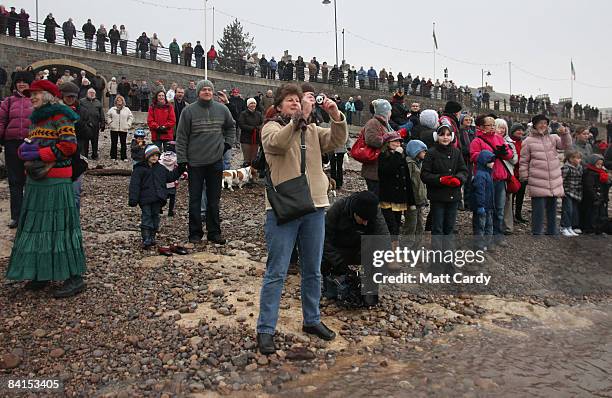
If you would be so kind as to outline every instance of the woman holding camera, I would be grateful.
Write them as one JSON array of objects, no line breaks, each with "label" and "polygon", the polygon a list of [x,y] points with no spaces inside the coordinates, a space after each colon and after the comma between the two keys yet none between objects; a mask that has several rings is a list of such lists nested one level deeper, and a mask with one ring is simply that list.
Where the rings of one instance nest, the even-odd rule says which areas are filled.
[{"label": "woman holding camera", "polygon": [[149,108],[147,122],[150,130],[153,143],[159,148],[161,149],[163,144],[163,151],[168,151],[168,142],[174,140],[174,129],[176,122],[174,107],[169,105],[166,100],[166,93],[162,90],[158,90],[154,95],[152,104]]},{"label": "woman holding camera", "polygon": [[344,117],[333,100],[325,98],[321,106],[331,117],[331,128],[322,128],[308,122],[315,105],[315,97],[311,92],[303,94],[301,89],[293,84],[285,84],[277,90],[273,106],[279,115],[264,125],[261,136],[272,185],[276,188],[283,183],[301,176],[302,146],[302,132],[304,137],[305,175],[315,211],[279,225],[277,215],[266,197],[266,216],[265,231],[268,253],[268,260],[260,295],[260,311],[257,326],[257,339],[260,353],[268,355],[275,352],[273,337],[276,327],[282,290],[294,245],[298,243],[301,269],[301,289],[303,320],[303,331],[326,340],[334,340],[335,334],[320,321],[319,303],[321,291],[321,275],[320,268],[325,231],[325,208],[330,205],[327,194],[328,180],[323,171],[321,160],[322,153],[329,152],[347,142],[348,130]]}]

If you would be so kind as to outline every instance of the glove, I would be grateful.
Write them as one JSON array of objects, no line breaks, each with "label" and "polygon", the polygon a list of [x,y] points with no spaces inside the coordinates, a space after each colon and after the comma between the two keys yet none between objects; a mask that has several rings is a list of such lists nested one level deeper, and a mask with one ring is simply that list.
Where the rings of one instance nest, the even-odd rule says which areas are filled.
[{"label": "glove", "polygon": [[405,128],[401,128],[396,131],[398,133],[399,133],[402,139],[406,138],[407,134],[408,134],[408,130]]},{"label": "glove", "polygon": [[450,183],[450,182],[453,177],[451,176],[442,176],[444,177],[440,177],[440,183],[443,185],[447,186],[451,186]]},{"label": "glove", "polygon": [[231,145],[227,143],[224,143],[224,147],[223,154],[224,154],[229,150],[231,149]]},{"label": "glove", "polygon": [[137,202],[135,201],[130,200],[128,204],[129,204],[130,207],[135,207],[137,206]]},{"label": "glove", "polygon": [[26,161],[30,161],[40,159],[39,148],[38,144],[30,143],[24,143],[20,145],[18,151],[18,155],[20,159]]},{"label": "glove", "polygon": [[455,177],[451,177],[449,181],[449,186],[454,187],[459,187],[461,185],[461,181]]},{"label": "glove", "polygon": [[404,153],[403,152],[403,148],[400,146],[396,148],[395,151],[396,152],[400,154]]},{"label": "glove", "polygon": [[477,214],[480,215],[485,215],[486,213],[486,211],[484,207],[479,207],[477,210]]},{"label": "glove", "polygon": [[505,156],[509,153],[508,152],[506,145],[498,145],[495,150],[494,153],[497,158],[500,158]]}]

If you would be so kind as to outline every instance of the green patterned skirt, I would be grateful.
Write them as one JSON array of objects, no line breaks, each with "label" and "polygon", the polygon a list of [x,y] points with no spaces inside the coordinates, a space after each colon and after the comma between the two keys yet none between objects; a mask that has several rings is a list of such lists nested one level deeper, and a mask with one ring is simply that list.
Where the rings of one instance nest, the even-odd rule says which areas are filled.
[{"label": "green patterned skirt", "polygon": [[86,269],[79,215],[75,202],[71,178],[47,178],[37,181],[28,177],[17,230],[11,255],[6,277],[12,280],[61,281],[84,273]]}]

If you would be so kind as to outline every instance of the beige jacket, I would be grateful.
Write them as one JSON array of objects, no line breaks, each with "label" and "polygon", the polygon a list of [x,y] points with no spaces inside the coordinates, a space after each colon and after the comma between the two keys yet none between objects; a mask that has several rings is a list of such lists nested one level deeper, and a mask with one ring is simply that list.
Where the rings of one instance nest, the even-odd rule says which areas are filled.
[{"label": "beige jacket", "polygon": [[[329,207],[329,202],[327,194],[328,180],[322,169],[322,153],[330,152],[345,143],[348,137],[348,128],[343,114],[340,122],[330,121],[332,127],[328,128],[317,127],[314,123],[309,125],[305,132],[306,154],[306,173],[312,198],[316,207]],[[272,183],[277,185],[300,175],[300,133],[294,129],[294,125],[292,121],[283,127],[278,122],[272,121],[265,124],[261,133],[262,144],[270,170]],[[272,209],[266,196],[266,210]]]}]

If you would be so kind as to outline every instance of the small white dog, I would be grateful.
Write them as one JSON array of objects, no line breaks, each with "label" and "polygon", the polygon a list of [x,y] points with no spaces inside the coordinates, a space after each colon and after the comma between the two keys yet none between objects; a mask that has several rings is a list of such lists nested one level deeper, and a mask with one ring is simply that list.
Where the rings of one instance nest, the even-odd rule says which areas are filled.
[{"label": "small white dog", "polygon": [[222,176],[222,189],[227,188],[231,191],[233,191],[233,185],[237,185],[240,190],[243,185],[251,181],[253,172],[252,167],[249,167],[237,169],[238,170],[224,170]]}]

